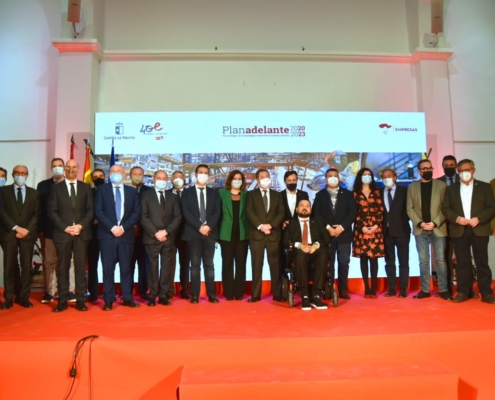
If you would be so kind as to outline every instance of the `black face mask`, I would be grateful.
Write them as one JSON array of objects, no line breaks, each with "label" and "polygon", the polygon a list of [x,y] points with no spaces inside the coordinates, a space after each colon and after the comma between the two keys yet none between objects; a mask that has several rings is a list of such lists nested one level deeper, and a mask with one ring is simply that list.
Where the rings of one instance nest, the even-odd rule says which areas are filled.
[{"label": "black face mask", "polygon": [[449,168],[444,168],[444,171],[445,175],[449,177],[453,177],[455,175],[456,171],[456,169],[455,168],[447,167]]},{"label": "black face mask", "polygon": [[97,178],[97,179],[93,181],[93,182],[95,186],[96,187],[101,185],[105,183],[105,179],[101,178]]},{"label": "black face mask", "polygon": [[290,191],[292,191],[296,190],[297,186],[297,184],[295,183],[289,183],[291,184],[286,184],[287,189]]},{"label": "black face mask", "polygon": [[424,180],[429,181],[431,180],[433,175],[433,171],[424,171],[422,177]]}]

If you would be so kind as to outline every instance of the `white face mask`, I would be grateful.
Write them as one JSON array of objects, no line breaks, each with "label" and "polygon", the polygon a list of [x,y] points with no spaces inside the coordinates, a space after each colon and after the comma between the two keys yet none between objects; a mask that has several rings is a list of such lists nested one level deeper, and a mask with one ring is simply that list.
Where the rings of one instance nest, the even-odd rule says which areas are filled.
[{"label": "white face mask", "polygon": [[206,174],[197,174],[197,182],[202,185],[206,184],[208,180],[208,175]]},{"label": "white face mask", "polygon": [[469,182],[471,180],[472,176],[471,172],[469,171],[464,171],[459,174],[459,175],[462,182]]},{"label": "white face mask", "polygon": [[238,189],[242,186],[242,180],[232,180],[231,184],[233,188]]},{"label": "white face mask", "polygon": [[339,183],[339,178],[334,176],[330,176],[327,180],[328,185],[332,187],[336,187]]},{"label": "white face mask", "polygon": [[393,178],[385,178],[384,177],[383,182],[385,186],[385,187],[390,188],[394,186],[394,183]]},{"label": "white face mask", "polygon": [[268,189],[270,187],[271,183],[271,179],[269,178],[264,178],[259,181],[260,187],[264,189]]},{"label": "white face mask", "polygon": [[366,184],[370,184],[372,181],[372,180],[371,176],[367,175],[363,175],[362,178],[362,183]]},{"label": "white face mask", "polygon": [[167,184],[167,182],[162,180],[156,180],[154,183],[155,188],[159,190],[164,190],[166,188]]},{"label": "white face mask", "polygon": [[179,178],[177,178],[173,180],[173,183],[175,187],[179,189],[183,187],[184,183],[183,179]]},{"label": "white face mask", "polygon": [[61,177],[64,173],[64,168],[59,166],[56,166],[52,168],[52,172],[54,177]]}]

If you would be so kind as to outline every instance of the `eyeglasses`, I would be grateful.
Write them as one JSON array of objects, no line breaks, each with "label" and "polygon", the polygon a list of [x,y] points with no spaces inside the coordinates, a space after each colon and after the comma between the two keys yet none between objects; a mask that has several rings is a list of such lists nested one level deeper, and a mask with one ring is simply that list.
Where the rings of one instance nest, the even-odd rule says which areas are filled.
[{"label": "eyeglasses", "polygon": [[426,168],[421,168],[420,171],[425,172],[429,171],[433,171],[435,169],[432,167],[428,167],[430,168],[424,167]]}]

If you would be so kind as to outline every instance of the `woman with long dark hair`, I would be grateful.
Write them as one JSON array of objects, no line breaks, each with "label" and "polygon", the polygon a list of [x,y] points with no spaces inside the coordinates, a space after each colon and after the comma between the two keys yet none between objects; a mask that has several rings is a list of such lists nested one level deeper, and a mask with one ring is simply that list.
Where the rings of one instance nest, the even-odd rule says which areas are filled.
[{"label": "woman with long dark hair", "polygon": [[[377,188],[372,171],[368,168],[362,168],[358,173],[354,182],[353,195],[357,205],[358,213],[354,226],[353,251],[353,257],[359,257],[362,275],[365,286],[365,298],[377,298],[376,292],[378,268],[378,257],[384,257],[384,240],[382,227],[384,211],[384,205],[381,197],[380,192]],[[368,263],[371,273],[371,288],[369,284]]]}]

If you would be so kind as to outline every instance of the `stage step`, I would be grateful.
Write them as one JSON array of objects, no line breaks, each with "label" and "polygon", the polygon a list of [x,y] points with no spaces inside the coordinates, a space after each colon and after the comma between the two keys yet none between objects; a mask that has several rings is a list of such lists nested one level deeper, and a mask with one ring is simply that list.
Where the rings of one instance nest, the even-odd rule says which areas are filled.
[{"label": "stage step", "polygon": [[269,399],[299,400],[312,398],[351,399],[367,400],[376,399],[424,400],[429,399],[458,400],[458,375],[437,362],[426,358],[404,359],[336,361],[328,364],[313,364],[305,362],[289,365],[261,364],[257,365],[213,366],[200,365],[196,366],[185,366],[179,388],[180,400],[225,400],[254,398],[258,400]]}]

